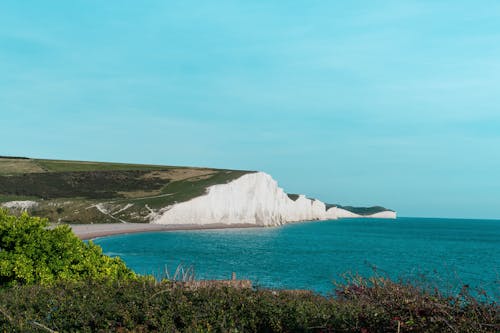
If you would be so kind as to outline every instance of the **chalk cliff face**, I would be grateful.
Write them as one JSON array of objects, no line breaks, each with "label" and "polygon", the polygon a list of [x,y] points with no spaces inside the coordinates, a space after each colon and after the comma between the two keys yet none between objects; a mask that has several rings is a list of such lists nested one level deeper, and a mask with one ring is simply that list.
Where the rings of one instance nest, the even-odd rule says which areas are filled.
[{"label": "chalk cliff face", "polygon": [[211,224],[215,223],[230,224],[252,224],[264,226],[280,225],[289,222],[322,219],[325,212],[325,204],[316,200],[311,200],[301,196],[295,201],[289,198],[287,194],[278,186],[276,181],[268,174],[259,172],[245,175],[227,184],[214,185],[208,188],[207,194],[163,209],[153,217],[152,223],[165,224]]},{"label": "chalk cliff face", "polygon": [[352,212],[338,207],[334,207],[336,211],[336,214],[337,218],[352,218],[361,217],[361,215],[356,214]]},{"label": "chalk cliff face", "polygon": [[397,216],[396,212],[392,211],[384,211],[382,212],[376,213],[369,216],[367,217],[376,218],[383,218],[396,219],[397,217]]},{"label": "chalk cliff face", "polygon": [[335,219],[339,217],[344,217],[346,211],[333,207],[327,210],[325,204],[318,200],[311,200],[302,195],[295,200],[290,199],[271,176],[265,173],[259,172],[247,174],[229,183],[216,185],[209,187],[206,194],[187,201],[166,207],[157,212],[151,213],[150,218],[151,223],[162,224],[252,224],[260,226],[275,226],[290,222],[314,220]]}]

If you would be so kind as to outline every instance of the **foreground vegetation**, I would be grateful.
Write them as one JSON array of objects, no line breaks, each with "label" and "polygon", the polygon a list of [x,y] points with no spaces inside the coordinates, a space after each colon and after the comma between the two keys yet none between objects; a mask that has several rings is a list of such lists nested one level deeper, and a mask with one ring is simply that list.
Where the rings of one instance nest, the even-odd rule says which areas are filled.
[{"label": "foreground vegetation", "polygon": [[455,297],[447,298],[434,293],[428,293],[413,286],[380,280],[360,280],[338,289],[336,296],[327,297],[305,292],[242,289],[223,287],[198,288],[194,290],[166,282],[138,281],[99,283],[87,280],[76,283],[61,283],[49,286],[32,285],[11,287],[0,290],[0,331],[48,331],[42,327],[57,331],[94,331],[145,332],[153,331],[168,332],[499,332],[498,305],[481,303],[470,297]]},{"label": "foreground vegetation", "polygon": [[102,254],[102,249],[91,242],[87,243],[83,242],[75,236],[67,225],[49,229],[47,220],[29,216],[25,213],[19,217],[8,215],[5,210],[0,210],[0,286],[8,286],[22,284],[37,284],[46,285],[62,281],[79,281],[83,279],[89,279],[115,281],[123,281],[136,278],[135,274],[128,268],[120,258],[111,258]]},{"label": "foreground vegetation", "polygon": [[119,258],[110,258],[102,254],[102,250],[91,242],[85,243],[74,236],[68,227],[49,228],[46,220],[24,214],[20,217],[12,216],[0,209],[0,332],[105,332],[109,331],[126,332],[397,332],[498,332],[500,328],[499,308],[497,303],[472,297],[466,288],[457,296],[443,296],[436,290],[430,290],[407,283],[398,283],[382,278],[365,279],[355,278],[337,287],[333,295],[325,296],[309,292],[227,287],[214,281],[206,287],[196,287],[192,284],[165,280],[158,282],[151,278],[138,276],[128,269]]}]

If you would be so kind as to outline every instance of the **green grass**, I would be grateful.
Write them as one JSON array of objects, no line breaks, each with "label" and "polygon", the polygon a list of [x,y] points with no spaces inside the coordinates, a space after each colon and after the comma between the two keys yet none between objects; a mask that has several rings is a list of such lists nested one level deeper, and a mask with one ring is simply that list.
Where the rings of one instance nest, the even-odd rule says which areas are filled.
[{"label": "green grass", "polygon": [[6,175],[28,173],[57,172],[73,172],[96,171],[121,171],[138,170],[143,171],[166,170],[174,168],[183,168],[181,167],[154,165],[118,163],[94,162],[57,160],[21,158],[13,157],[0,157],[0,174]]},{"label": "green grass", "polygon": [[118,163],[89,162],[79,161],[50,160],[49,160],[40,159],[34,161],[47,172],[74,172],[97,171],[121,171],[138,170],[142,171],[165,170],[171,169],[176,167],[153,165],[134,164]]},{"label": "green grass", "polygon": [[53,172],[20,174],[8,176],[0,176],[0,194],[8,195],[29,196],[33,196],[44,199],[50,199],[80,197],[85,197],[91,199],[109,199],[121,197],[118,192],[137,191],[152,191],[161,189],[169,181],[161,178],[142,178],[148,171],[130,170],[122,171],[93,171]]},{"label": "green grass", "polygon": [[[185,201],[204,193],[207,187],[215,184],[226,183],[246,173],[246,171],[212,170],[216,173],[207,178],[197,176],[187,179],[175,181],[175,176],[168,173],[161,175],[148,174],[153,171],[170,171],[195,169],[200,170],[199,168],[181,168],[175,167],[129,164],[47,160],[0,159],[7,167],[3,170],[14,169],[14,165],[22,165],[27,172],[0,175],[0,195],[6,196],[29,197],[48,199],[82,197],[90,199],[119,199],[125,196],[134,197],[134,192],[144,193],[144,199],[138,199],[133,202],[139,202],[143,201],[156,207],[161,204]],[[31,172],[36,169],[36,164],[45,172]],[[163,194],[173,194],[168,197],[156,197]],[[147,198],[150,192],[152,198]]]},{"label": "green grass", "polygon": [[10,158],[0,158],[0,175],[9,175],[18,174],[31,173],[44,172],[44,169],[37,164],[35,160],[28,159]]},{"label": "green grass", "polygon": [[167,185],[161,190],[161,194],[166,196],[138,199],[132,199],[129,201],[136,203],[148,204],[149,207],[154,208],[161,208],[175,203],[187,201],[198,196],[205,194],[208,187],[218,184],[225,184],[250,172],[246,171],[240,171],[222,170],[224,171],[219,171],[207,178],[194,181],[190,179],[172,182]]}]

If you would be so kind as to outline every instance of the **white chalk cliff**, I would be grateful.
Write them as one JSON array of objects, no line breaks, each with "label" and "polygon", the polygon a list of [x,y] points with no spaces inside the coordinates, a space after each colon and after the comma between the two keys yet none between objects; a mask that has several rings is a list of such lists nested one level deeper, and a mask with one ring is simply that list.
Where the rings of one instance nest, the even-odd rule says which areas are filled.
[{"label": "white chalk cliff", "polygon": [[[258,226],[275,226],[290,222],[335,219],[342,217],[358,217],[360,216],[336,207],[326,210],[325,204],[318,200],[311,200],[302,195],[295,200],[290,199],[284,191],[270,175],[261,172],[247,174],[226,184],[220,184],[209,187],[206,194],[192,199],[188,201],[172,205],[150,214],[150,222],[157,224],[251,224]],[[370,216],[384,218],[395,218],[395,212],[385,211]]]},{"label": "white chalk cliff", "polygon": [[336,207],[334,207],[329,209],[335,209],[337,218],[365,218],[363,217],[370,218],[382,218],[395,219],[396,217],[396,212],[387,210],[388,211],[383,211],[368,215],[360,215],[344,209]]}]

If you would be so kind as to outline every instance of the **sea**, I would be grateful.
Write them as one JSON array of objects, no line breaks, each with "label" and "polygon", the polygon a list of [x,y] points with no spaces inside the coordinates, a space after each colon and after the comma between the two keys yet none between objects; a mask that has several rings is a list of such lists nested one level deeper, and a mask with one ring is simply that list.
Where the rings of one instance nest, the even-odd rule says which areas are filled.
[{"label": "sea", "polygon": [[105,254],[120,257],[138,274],[151,274],[159,278],[174,276],[177,269],[186,271],[192,268],[197,279],[229,279],[234,271],[238,279],[250,279],[256,287],[312,290],[324,294],[333,293],[337,285],[346,281],[357,275],[367,277],[386,277],[436,287],[445,292],[457,292],[465,285],[474,290],[483,289],[491,297],[498,300],[500,288],[500,220],[417,218],[400,217],[396,219],[367,219],[359,218],[293,223],[278,227],[185,231],[156,232],[120,235],[98,238],[93,241],[102,247]]}]

